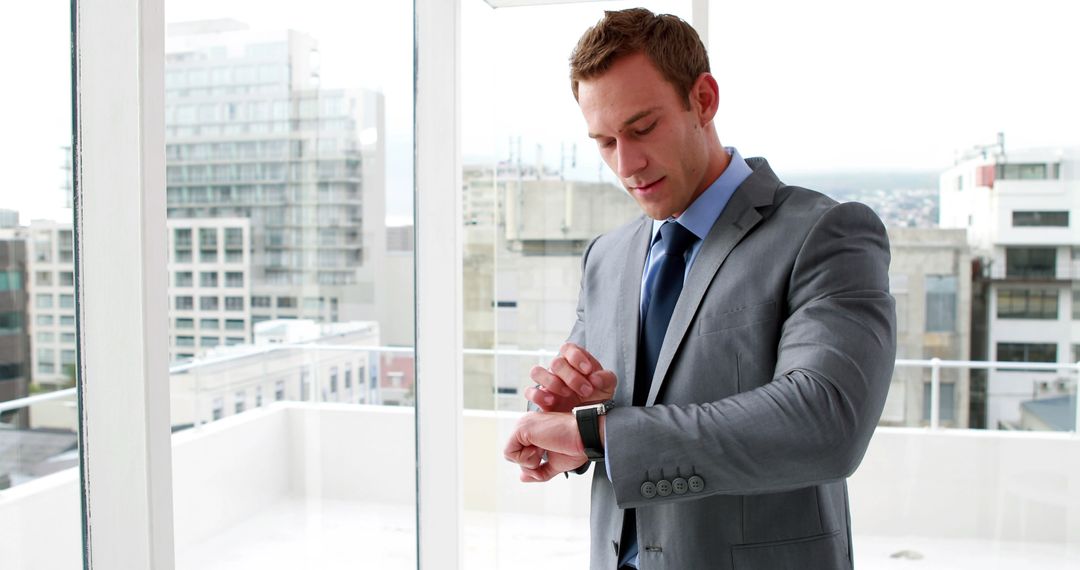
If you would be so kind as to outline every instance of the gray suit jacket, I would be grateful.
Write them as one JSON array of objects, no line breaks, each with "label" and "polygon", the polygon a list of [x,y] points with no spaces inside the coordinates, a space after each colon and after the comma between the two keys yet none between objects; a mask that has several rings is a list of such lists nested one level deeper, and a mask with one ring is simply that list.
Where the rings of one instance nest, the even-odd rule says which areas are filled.
[{"label": "gray suit jacket", "polygon": [[858,203],[839,204],[821,194],[781,183],[763,158],[747,160],[754,173],[738,188],[707,237],[689,273],[667,330],[646,407],[631,407],[637,346],[641,277],[651,233],[651,221],[646,216],[597,238],[585,252],[577,321],[569,339],[585,347],[618,376],[616,404],[606,420],[608,476],[599,462],[592,481],[591,566],[594,570],[615,570],[624,508],[637,508],[639,558],[641,570],[753,569],[760,570],[852,568],[852,554],[846,479],[860,463],[883,407],[895,359],[895,307],[888,290],[889,247],[885,228],[870,208]]}]

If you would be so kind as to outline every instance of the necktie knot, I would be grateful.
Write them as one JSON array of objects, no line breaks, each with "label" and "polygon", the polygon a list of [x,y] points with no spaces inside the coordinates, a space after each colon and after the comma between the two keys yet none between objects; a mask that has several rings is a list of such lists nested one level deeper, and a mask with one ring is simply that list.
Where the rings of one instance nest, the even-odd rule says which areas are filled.
[{"label": "necktie knot", "polygon": [[661,239],[661,246],[667,255],[671,255],[680,256],[684,254],[697,238],[693,233],[677,222],[669,221],[663,224],[660,229]]}]

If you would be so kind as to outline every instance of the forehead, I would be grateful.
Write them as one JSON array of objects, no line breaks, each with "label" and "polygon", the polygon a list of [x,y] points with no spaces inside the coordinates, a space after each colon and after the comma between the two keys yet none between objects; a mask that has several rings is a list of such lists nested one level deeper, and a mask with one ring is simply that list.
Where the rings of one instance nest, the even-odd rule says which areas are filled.
[{"label": "forehead", "polygon": [[647,110],[663,112],[672,108],[681,108],[675,89],[644,54],[632,54],[619,59],[602,75],[578,82],[578,102],[590,131],[594,133],[605,133],[619,130],[625,121]]}]

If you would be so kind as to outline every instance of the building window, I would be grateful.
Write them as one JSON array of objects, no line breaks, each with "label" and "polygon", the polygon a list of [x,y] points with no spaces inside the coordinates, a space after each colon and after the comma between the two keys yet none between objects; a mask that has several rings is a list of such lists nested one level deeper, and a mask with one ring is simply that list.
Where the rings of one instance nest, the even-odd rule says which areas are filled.
[{"label": "building window", "polygon": [[[48,286],[52,284],[52,272],[46,271],[39,271],[35,273],[35,284],[39,286]],[[3,281],[5,285],[9,279],[9,272],[0,272],[0,281]],[[0,290],[9,290],[4,288],[0,288]]]},{"label": "building window", "polygon": [[36,334],[36,341],[40,344],[50,344],[55,342],[55,337],[54,333],[50,332],[41,331]]},{"label": "building window", "polygon": [[288,309],[296,308],[297,305],[297,301],[295,297],[277,297],[277,307],[280,308],[290,308]]},{"label": "building window", "polygon": [[206,348],[212,348],[218,346],[220,343],[220,338],[216,336],[200,336],[200,346]]},{"label": "building window", "polygon": [[190,248],[192,245],[192,229],[174,229],[174,246],[178,248]]},{"label": "building window", "polygon": [[251,296],[251,308],[270,308],[272,305],[271,297],[267,296]]},{"label": "building window", "polygon": [[996,165],[996,178],[1003,180],[1034,180],[1057,179],[1060,173],[1060,165],[1057,163],[1048,164],[1044,163],[1014,163],[1010,164],[1000,164]]},{"label": "building window", "polygon": [[189,271],[183,271],[181,272],[176,272],[174,278],[174,283],[176,287],[191,287],[193,284],[193,273]]},{"label": "building window", "polygon": [[1057,344],[1053,343],[996,343],[997,353],[996,360],[1003,362],[1057,363]]},{"label": "building window", "polygon": [[176,345],[179,347],[195,347],[195,340],[193,336],[176,336]]},{"label": "building window", "polygon": [[59,297],[59,307],[63,309],[67,309],[74,308],[75,303],[74,300],[74,296],[70,294],[60,294]]},{"label": "building window", "polygon": [[338,390],[338,370],[335,366],[330,369],[330,392],[336,394]]},{"label": "building window", "polygon": [[200,272],[200,286],[206,288],[216,288],[218,285],[218,276],[217,272]]},{"label": "building window", "polygon": [[76,343],[76,337],[75,333],[64,332],[60,334],[60,341],[62,344],[69,345]]},{"label": "building window", "polygon": [[352,388],[352,372],[351,368],[346,368],[344,371],[344,387],[347,391]]},{"label": "building window", "polygon": [[74,276],[73,272],[69,271],[62,271],[58,273],[59,277],[59,286],[74,286]]},{"label": "building window", "polygon": [[54,324],[54,319],[52,315],[37,315],[35,323],[39,326],[50,326]]},{"label": "building window", "polygon": [[200,249],[217,249],[217,238],[218,232],[216,228],[201,228],[199,231],[199,241]]},{"label": "building window", "polygon": [[50,294],[36,294],[35,304],[36,308],[41,309],[47,309],[53,307],[53,296]]},{"label": "building window", "polygon": [[225,249],[225,263],[243,263],[243,251],[239,249]]},{"label": "building window", "polygon": [[189,296],[177,296],[175,299],[175,306],[176,310],[187,311],[193,310],[193,297]]},{"label": "building window", "polygon": [[285,394],[285,382],[281,380],[275,382],[275,401],[280,401],[284,400]]},{"label": "building window", "polygon": [[1069,211],[1014,211],[1012,214],[1012,222],[1014,227],[1069,227]]},{"label": "building window", "polygon": [[241,345],[245,343],[245,339],[241,337],[225,337],[225,346],[232,346]]},{"label": "building window", "polygon": [[76,364],[76,351],[69,349],[64,349],[60,351],[60,361],[62,366],[67,366]]},{"label": "building window", "polygon": [[55,372],[55,351],[50,348],[38,348],[37,352],[38,362],[38,371],[45,374],[51,374]]},{"label": "building window", "polygon": [[225,228],[225,247],[241,248],[243,245],[243,232],[242,228]]},{"label": "building window", "polygon": [[244,321],[239,319],[226,319],[225,324],[225,330],[244,330]]},{"label": "building window", "polygon": [[225,272],[225,286],[231,288],[240,288],[244,286],[244,278],[242,272]]},{"label": "building window", "polygon": [[234,413],[238,414],[242,413],[245,409],[246,394],[245,391],[238,391],[235,396]]},{"label": "building window", "polygon": [[263,403],[262,386],[256,386],[255,391],[255,408],[262,407]]},{"label": "building window", "polygon": [[[956,395],[955,384],[950,382],[940,382],[939,405],[939,420],[944,421],[955,421],[956,401]],[[929,381],[923,384],[923,418],[926,422],[931,420],[931,391],[932,385]]]},{"label": "building window", "polygon": [[218,297],[214,296],[204,296],[200,298],[200,310],[207,311],[214,311],[218,310],[219,306],[219,301]]},{"label": "building window", "polygon": [[18,312],[4,312],[0,314],[0,335],[6,335],[23,334],[23,322],[22,313]]},{"label": "building window", "polygon": [[177,318],[175,322],[176,322],[176,329],[194,329],[194,320],[190,318]]},{"label": "building window", "polygon": [[59,322],[60,326],[75,326],[75,317],[70,315],[61,315],[59,318]]},{"label": "building window", "polygon": [[1080,288],[1078,288],[1078,284],[1074,281],[1074,287],[1072,290],[1072,320],[1080,320]]},{"label": "building window", "polygon": [[220,420],[223,416],[224,406],[224,398],[218,397],[213,400],[212,417],[212,421]]},{"label": "building window", "polygon": [[956,276],[950,275],[927,275],[925,281],[926,303],[926,317],[925,322],[926,332],[955,332],[956,328],[957,300],[957,288],[958,280]]},{"label": "building window", "polygon": [[192,254],[190,250],[180,251],[179,250],[174,253],[174,261],[177,263],[192,263]]},{"label": "building window", "polygon": [[1027,248],[1011,247],[1006,249],[1006,276],[1022,278],[1047,278],[1052,279],[1056,277],[1056,250],[1052,248]]},{"label": "building window", "polygon": [[1056,320],[1058,316],[1058,291],[1054,289],[1002,289],[997,291],[997,316],[1001,319],[1035,319]]},{"label": "building window", "polygon": [[225,311],[244,311],[244,297],[225,297]]},{"label": "building window", "polygon": [[200,329],[212,330],[216,330],[220,328],[220,319],[207,319],[203,318],[205,319],[200,319]]}]

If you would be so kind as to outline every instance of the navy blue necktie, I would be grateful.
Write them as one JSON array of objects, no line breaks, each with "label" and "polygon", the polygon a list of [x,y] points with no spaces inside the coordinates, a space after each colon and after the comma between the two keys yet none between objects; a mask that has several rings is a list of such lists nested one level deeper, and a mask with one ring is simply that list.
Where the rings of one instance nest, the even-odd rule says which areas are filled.
[{"label": "navy blue necktie", "polygon": [[[649,300],[646,312],[642,317],[638,346],[633,401],[633,406],[644,406],[647,400],[660,351],[673,311],[682,290],[686,268],[685,254],[698,237],[677,222],[667,221],[661,227],[660,254],[648,294]],[[627,548],[636,547],[636,514],[634,509],[626,509],[621,539],[620,558],[626,558]]]},{"label": "navy blue necktie", "polygon": [[640,331],[633,399],[633,406],[645,406],[662,344],[672,314],[682,289],[686,267],[685,253],[697,239],[694,234],[676,222],[667,221],[660,228],[661,239],[660,244],[662,253],[656,267],[650,289],[647,310],[643,316]]}]

